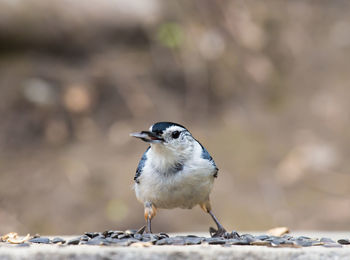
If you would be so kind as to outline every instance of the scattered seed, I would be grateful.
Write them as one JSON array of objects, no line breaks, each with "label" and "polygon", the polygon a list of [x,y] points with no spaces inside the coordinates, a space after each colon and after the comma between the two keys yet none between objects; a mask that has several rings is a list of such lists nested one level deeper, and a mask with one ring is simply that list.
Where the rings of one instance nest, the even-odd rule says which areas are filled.
[{"label": "scattered seed", "polygon": [[168,240],[168,238],[164,238],[159,240],[154,244],[159,245],[169,245]]},{"label": "scattered seed", "polygon": [[[127,241],[128,243],[133,244],[131,243],[136,243],[140,242],[140,241],[134,238],[128,238]],[[152,243],[151,240],[150,243]]]},{"label": "scattered seed", "polygon": [[237,245],[248,245],[250,244],[247,239],[228,239],[227,241],[226,239],[226,244]]},{"label": "scattered seed", "polygon": [[274,245],[279,245],[287,243],[286,242],[286,240],[285,239],[281,237],[282,238],[276,238],[271,241],[271,244]]},{"label": "scattered seed", "polygon": [[99,238],[96,238],[92,239],[88,240],[90,241],[86,241],[86,244],[89,245],[107,245],[110,243],[105,239]]},{"label": "scattered seed", "polygon": [[117,230],[112,232],[115,234],[124,234],[126,232],[123,231]]},{"label": "scattered seed", "polygon": [[258,240],[251,242],[250,245],[265,246],[269,246],[272,244],[268,241],[261,240]]},{"label": "scattered seed", "polygon": [[193,245],[200,244],[202,242],[203,238],[197,237],[196,236],[190,237],[187,236],[185,240],[185,244],[188,245]]},{"label": "scattered seed", "polygon": [[134,233],[134,238],[138,240],[141,240],[143,236],[141,234],[137,233],[135,235]]},{"label": "scattered seed", "polygon": [[1,241],[6,242],[7,242],[7,240],[12,238],[13,239],[17,238],[18,234],[14,232],[11,232],[7,234],[2,236],[0,239]]},{"label": "scattered seed", "polygon": [[186,237],[182,236],[178,236],[174,237],[167,238],[168,242],[169,240],[169,245],[185,245],[186,243]]},{"label": "scattered seed", "polygon": [[151,242],[153,243],[157,241],[158,239],[159,241],[159,237],[157,235],[151,234],[144,234],[142,238],[142,241],[145,242]]},{"label": "scattered seed", "polygon": [[67,244],[70,245],[78,245],[80,241],[80,237],[76,237],[78,238],[74,238],[68,241]]},{"label": "scattered seed", "polygon": [[296,244],[301,246],[304,247],[308,247],[312,246],[312,241],[304,240],[296,240],[295,242]]},{"label": "scattered seed", "polygon": [[338,243],[344,245],[349,245],[350,244],[350,240],[348,239],[340,239],[339,238]]},{"label": "scattered seed", "polygon": [[87,241],[91,238],[90,237],[86,235],[82,235],[80,238],[81,241]]},{"label": "scattered seed", "polygon": [[312,244],[312,246],[320,246],[326,244],[326,243],[318,241],[313,241]]},{"label": "scattered seed", "polygon": [[320,242],[329,243],[335,243],[335,241],[330,238],[324,237],[323,236],[320,240]]},{"label": "scattered seed", "polygon": [[226,240],[222,238],[206,238],[205,241],[209,243],[207,244],[214,245],[218,245],[225,244],[226,242]]},{"label": "scattered seed", "polygon": [[131,236],[137,233],[137,230],[126,230],[124,233],[127,235]]},{"label": "scattered seed", "polygon": [[30,240],[31,239],[30,234],[27,234],[24,238],[20,239],[22,238],[17,237],[17,235],[14,237],[10,237],[7,239],[7,243],[8,242],[12,244],[21,244],[26,242]]},{"label": "scattered seed", "polygon": [[295,243],[291,242],[290,243],[286,243],[275,246],[273,247],[283,248],[287,247],[292,248],[301,248],[301,246]]},{"label": "scattered seed", "polygon": [[122,234],[115,233],[111,234],[110,238],[111,237],[112,238],[118,238],[119,234],[120,235]]},{"label": "scattered seed", "polygon": [[33,238],[28,241],[32,243],[37,243],[48,244],[50,243],[50,239],[45,237],[41,237],[37,238]]},{"label": "scattered seed", "polygon": [[52,239],[52,243],[56,244],[57,243],[62,243],[62,244],[66,242],[65,240],[59,237],[56,237]]},{"label": "scattered seed", "polygon": [[95,232],[85,232],[85,235],[90,236],[88,237],[93,238],[99,235],[99,233]]},{"label": "scattered seed", "polygon": [[286,227],[278,227],[271,229],[266,232],[269,234],[275,236],[281,236],[287,233],[289,233],[289,229]]},{"label": "scattered seed", "polygon": [[137,234],[141,234],[141,236],[144,232],[146,228],[145,224],[144,226],[141,227],[137,232]]},{"label": "scattered seed", "polygon": [[267,235],[260,235],[255,237],[257,238],[255,239],[261,240],[265,240],[269,238],[271,236]]},{"label": "scattered seed", "polygon": [[[72,239],[67,242],[62,238],[56,237],[51,240],[49,238],[37,236],[31,238],[30,235],[21,240],[16,233],[12,232],[1,237],[1,241],[19,245],[28,246],[32,243],[52,244],[67,245],[96,245],[146,247],[153,245],[196,245],[200,244],[204,246],[215,245],[220,245],[227,247],[238,245],[271,246],[269,247],[285,247],[298,248],[303,247],[318,246],[339,248],[343,245],[350,245],[350,239],[340,239],[336,242],[330,238],[324,237],[318,239],[305,236],[293,237],[290,235],[285,234],[281,236],[264,234],[256,236],[249,234],[238,235],[236,231],[227,232],[221,237],[200,237],[195,235],[177,236],[169,237],[167,233],[151,234],[144,234],[145,226],[138,230],[130,229],[125,231],[111,230],[100,232],[87,232],[80,236]],[[212,232],[217,231],[212,228]]]},{"label": "scattered seed", "polygon": [[100,240],[100,239],[92,239],[88,241],[81,241],[86,243],[82,243],[80,244],[93,245],[99,245],[103,242],[105,242]]},{"label": "scattered seed", "polygon": [[304,236],[300,236],[296,239],[301,239],[308,240],[312,238]]},{"label": "scattered seed", "polygon": [[[130,236],[126,234],[121,234],[116,237],[116,238],[120,239],[127,238]],[[115,238],[115,237],[114,236],[114,238]]]},{"label": "scattered seed", "polygon": [[240,236],[240,240],[246,240],[249,244],[257,240],[253,235],[247,234],[242,235]]},{"label": "scattered seed", "polygon": [[111,230],[110,229],[107,233],[107,237],[111,236],[115,231]]}]

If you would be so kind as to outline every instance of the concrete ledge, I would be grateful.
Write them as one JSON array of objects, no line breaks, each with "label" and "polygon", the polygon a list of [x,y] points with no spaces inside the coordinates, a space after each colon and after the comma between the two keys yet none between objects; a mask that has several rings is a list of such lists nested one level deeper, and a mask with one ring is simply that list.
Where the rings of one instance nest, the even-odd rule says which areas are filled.
[{"label": "concrete ledge", "polygon": [[324,248],[320,247],[298,248],[270,248],[258,246],[240,246],[224,247],[217,245],[205,246],[201,245],[197,246],[155,246],[147,248],[117,247],[89,246],[68,246],[64,247],[48,245],[35,245],[26,248],[12,247],[0,247],[0,259],[12,260],[13,259],[86,259],[90,260],[97,259],[170,259],[174,260],[177,259],[252,259],[263,260],[286,259],[350,259],[350,246],[339,248]]}]

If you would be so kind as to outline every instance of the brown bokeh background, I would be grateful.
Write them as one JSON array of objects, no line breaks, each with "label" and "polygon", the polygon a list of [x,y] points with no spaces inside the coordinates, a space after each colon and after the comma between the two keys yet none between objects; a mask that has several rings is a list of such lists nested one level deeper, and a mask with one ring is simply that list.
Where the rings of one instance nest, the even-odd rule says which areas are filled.
[{"label": "brown bokeh background", "polygon": [[[131,131],[145,130],[156,121],[174,121],[185,125],[208,149],[220,169],[211,197],[214,211],[228,230],[261,230],[280,225],[289,226],[292,230],[301,229],[350,230],[350,206],[350,101],[350,3],[346,1],[251,0],[221,1],[94,0],[90,1],[34,0],[0,1],[0,234],[11,231],[50,234],[77,234],[86,231],[137,228],[144,224],[143,207],[136,199],[132,187],[136,166],[147,145],[128,136]],[[192,210],[160,210],[153,223],[154,232],[207,231],[213,221],[197,207]]]}]

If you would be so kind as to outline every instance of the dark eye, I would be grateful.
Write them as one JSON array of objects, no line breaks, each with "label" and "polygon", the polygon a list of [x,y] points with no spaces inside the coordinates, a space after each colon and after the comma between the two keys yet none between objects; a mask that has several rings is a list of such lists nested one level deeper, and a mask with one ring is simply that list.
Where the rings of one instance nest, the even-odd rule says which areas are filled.
[{"label": "dark eye", "polygon": [[180,132],[178,131],[174,131],[172,134],[172,138],[175,139],[176,139],[180,136]]}]

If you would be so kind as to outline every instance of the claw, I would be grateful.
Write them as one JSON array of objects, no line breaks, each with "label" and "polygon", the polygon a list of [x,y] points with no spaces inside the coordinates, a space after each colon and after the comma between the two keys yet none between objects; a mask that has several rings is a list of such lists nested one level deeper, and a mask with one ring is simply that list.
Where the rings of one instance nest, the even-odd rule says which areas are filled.
[{"label": "claw", "polygon": [[213,237],[226,237],[226,233],[227,235],[228,233],[224,228],[220,228],[217,230],[212,227],[210,227],[209,232],[212,238]]},{"label": "claw", "polygon": [[213,237],[222,237],[227,239],[231,239],[234,238],[239,239],[240,237],[240,235],[235,231],[230,232],[232,233],[227,232],[224,228],[220,228],[217,230],[212,227],[209,228],[209,232],[212,238]]},{"label": "claw", "polygon": [[239,232],[233,231],[231,233],[227,233],[228,235],[227,239],[228,238],[231,239],[232,238],[239,239],[242,237],[237,233]]},{"label": "claw", "polygon": [[211,227],[210,226],[209,230],[210,235],[212,238],[217,231],[215,228]]},{"label": "claw", "polygon": [[141,227],[137,232],[137,234],[141,234],[141,236],[144,232],[146,228],[145,224],[144,226]]}]

